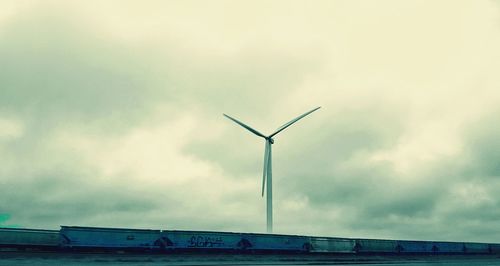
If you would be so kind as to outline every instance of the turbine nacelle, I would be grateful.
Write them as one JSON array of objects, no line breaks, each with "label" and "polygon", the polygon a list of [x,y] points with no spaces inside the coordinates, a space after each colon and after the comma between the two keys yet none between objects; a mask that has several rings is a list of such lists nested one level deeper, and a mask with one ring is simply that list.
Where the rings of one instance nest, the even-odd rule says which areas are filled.
[{"label": "turbine nacelle", "polygon": [[274,139],[272,138],[265,138],[272,144],[274,144]]}]

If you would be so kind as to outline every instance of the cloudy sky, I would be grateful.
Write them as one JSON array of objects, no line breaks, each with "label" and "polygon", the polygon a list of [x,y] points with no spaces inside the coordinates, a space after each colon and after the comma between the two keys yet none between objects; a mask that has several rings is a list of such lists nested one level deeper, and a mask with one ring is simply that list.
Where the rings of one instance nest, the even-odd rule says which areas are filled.
[{"label": "cloudy sky", "polygon": [[222,116],[223,112],[231,115],[268,134],[290,119],[319,105],[323,108],[276,136],[273,153],[275,233],[357,237],[500,242],[500,123],[500,2],[495,0],[381,1],[38,1],[0,1],[0,226],[58,229],[60,225],[265,232],[265,200],[260,195],[264,142]]}]

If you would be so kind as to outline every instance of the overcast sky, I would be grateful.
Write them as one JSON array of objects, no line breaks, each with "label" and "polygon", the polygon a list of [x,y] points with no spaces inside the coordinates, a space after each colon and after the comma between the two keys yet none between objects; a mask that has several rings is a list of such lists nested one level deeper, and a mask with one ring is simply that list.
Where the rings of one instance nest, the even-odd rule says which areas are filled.
[{"label": "overcast sky", "polygon": [[322,108],[276,136],[273,150],[275,233],[354,237],[500,242],[500,23],[500,2],[491,0],[388,1],[16,1],[0,0],[0,226],[58,229],[60,225],[265,232],[265,199],[260,196],[264,141],[223,117],[222,112],[231,115],[268,134],[290,119],[317,106]]}]

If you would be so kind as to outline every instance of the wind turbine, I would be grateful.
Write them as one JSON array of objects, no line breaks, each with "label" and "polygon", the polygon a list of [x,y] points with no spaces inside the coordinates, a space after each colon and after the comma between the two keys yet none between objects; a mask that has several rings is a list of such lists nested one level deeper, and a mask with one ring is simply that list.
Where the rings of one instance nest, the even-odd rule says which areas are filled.
[{"label": "wind turbine", "polygon": [[265,146],[264,163],[262,185],[262,198],[264,195],[264,190],[266,183],[266,176],[267,178],[267,232],[272,234],[273,226],[272,197],[272,164],[271,147],[274,142],[273,137],[285,129],[306,116],[319,109],[321,107],[318,107],[305,113],[286,123],[280,127],[274,132],[267,136],[254,129],[240,121],[228,115],[224,114],[223,115],[256,135],[265,139]]}]

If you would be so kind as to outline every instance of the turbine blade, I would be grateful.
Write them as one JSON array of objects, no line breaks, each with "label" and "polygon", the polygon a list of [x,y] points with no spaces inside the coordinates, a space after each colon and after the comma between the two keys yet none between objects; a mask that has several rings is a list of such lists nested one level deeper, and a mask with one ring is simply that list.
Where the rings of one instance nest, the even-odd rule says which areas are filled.
[{"label": "turbine blade", "polygon": [[321,108],[322,107],[318,107],[301,115],[285,124],[280,127],[273,133],[268,137],[271,138],[277,134],[293,124],[304,117]]},{"label": "turbine blade", "polygon": [[266,138],[266,136],[254,129],[240,121],[236,119],[229,116],[230,115],[222,114],[226,117],[236,123],[245,128],[256,135],[261,137]]},{"label": "turbine blade", "polygon": [[265,147],[264,162],[263,174],[262,185],[262,197],[264,196],[264,192],[266,179],[267,175],[268,167],[268,159],[269,153],[268,155],[269,147],[269,141],[266,141]]}]

